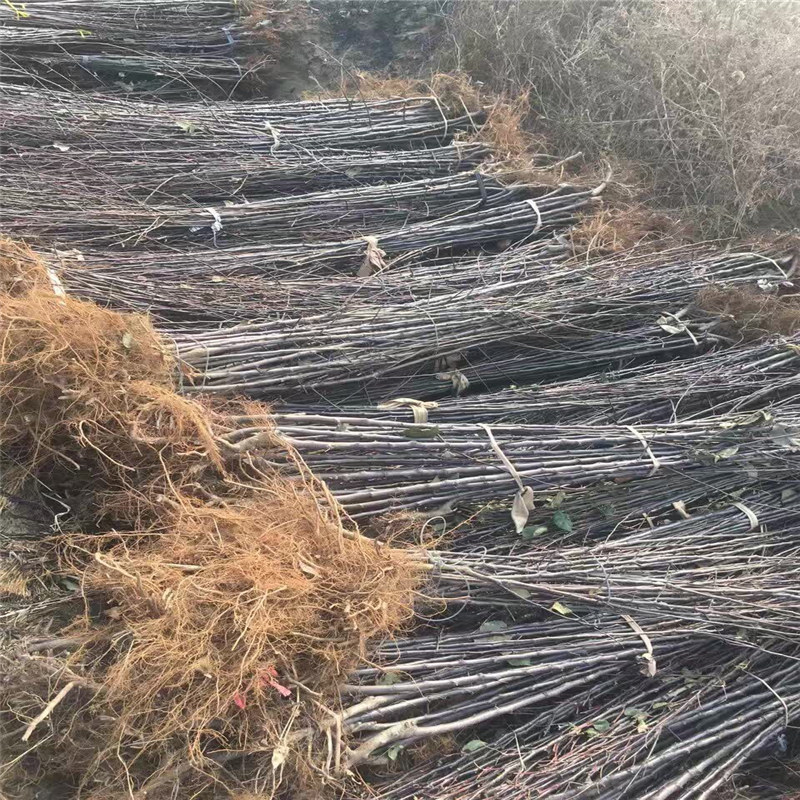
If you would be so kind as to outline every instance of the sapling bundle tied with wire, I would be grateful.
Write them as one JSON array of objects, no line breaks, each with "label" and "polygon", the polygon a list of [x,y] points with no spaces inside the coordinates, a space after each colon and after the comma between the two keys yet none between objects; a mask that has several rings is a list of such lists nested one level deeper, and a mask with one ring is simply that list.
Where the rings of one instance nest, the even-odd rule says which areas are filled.
[{"label": "sapling bundle tied with wire", "polygon": [[[631,367],[543,385],[523,386],[416,403],[409,398],[372,405],[338,405],[335,413],[345,417],[380,418],[406,422],[416,419],[413,409],[424,409],[425,419],[433,423],[480,423],[538,422],[638,424],[648,422],[666,422],[757,410],[772,405],[783,407],[796,404],[800,384],[800,338],[790,335],[732,348],[724,341],[710,351],[664,363]],[[333,412],[333,404],[284,403],[278,408],[283,413],[327,414]]]},{"label": "sapling bundle tied with wire", "polygon": [[[84,248],[79,254],[65,252],[63,260],[71,272],[78,272],[84,266],[119,283],[133,278],[144,279],[156,286],[167,281],[177,283],[187,280],[203,279],[220,281],[232,276],[260,276],[271,281],[343,275],[353,277],[366,276],[407,263],[419,262],[424,254],[462,253],[467,249],[502,241],[523,242],[549,238],[553,232],[570,225],[573,210],[592,200],[591,192],[565,187],[525,200],[518,195],[529,193],[523,188],[519,190],[501,190],[500,204],[480,208],[480,201],[474,202],[474,209],[454,217],[444,216],[395,226],[372,235],[361,235],[337,241],[286,242],[245,241],[225,247],[198,246],[190,249],[161,249],[157,252],[91,249]],[[209,212],[206,217],[209,228],[221,232],[223,224]],[[176,298],[175,311],[169,316],[176,317],[183,311]]]},{"label": "sapling bundle tied with wire", "polygon": [[[590,546],[561,547],[522,541],[497,543],[497,530],[458,552],[430,552],[437,573],[427,593],[433,604],[444,602],[449,613],[431,619],[432,633],[389,641],[375,652],[375,664],[358,669],[343,691],[352,699],[341,713],[343,726],[352,731],[349,760],[377,770],[380,798],[483,798],[495,794],[527,799],[532,793],[563,798],[710,798],[749,758],[778,752],[800,711],[797,677],[797,617],[791,597],[796,564],[797,492],[785,483],[778,491],[730,501],[725,508],[635,533],[609,532]],[[454,755],[433,746],[440,736],[455,737]]]},{"label": "sapling bundle tied with wire", "polygon": [[[753,254],[724,254],[665,264],[651,261],[650,268],[619,272],[574,268],[567,264],[532,269],[531,275],[397,305],[349,306],[323,314],[305,316],[291,309],[278,318],[203,331],[200,326],[171,332],[179,357],[202,375],[194,390],[216,393],[241,393],[270,398],[323,397],[341,403],[360,397],[376,403],[400,396],[425,400],[481,388],[578,376],[623,363],[647,363],[698,351],[721,341],[714,330],[720,319],[691,305],[698,291],[709,283],[737,284],[763,279],[784,280],[782,270],[772,258]],[[665,291],[655,292],[652,281],[654,271],[672,274]],[[380,238],[383,248],[389,237]],[[217,263],[222,253],[213,254]]]},{"label": "sapling bundle tied with wire", "polygon": [[298,414],[277,414],[275,420],[283,437],[301,452],[316,474],[326,481],[345,508],[356,517],[394,510],[431,509],[469,503],[544,493],[545,497],[562,488],[585,486],[609,480],[629,480],[659,473],[668,476],[713,465],[721,473],[743,473],[764,468],[790,477],[793,467],[792,455],[800,443],[800,419],[795,411],[774,416],[758,413],[715,417],[697,421],[633,426],[615,425],[438,424]]},{"label": "sapling bundle tied with wire", "polygon": [[[499,277],[509,279],[538,273],[567,258],[567,246],[555,237],[520,245],[520,257],[507,266],[496,259],[475,262],[473,269],[444,257],[436,259],[425,253],[421,259],[405,264],[396,264],[364,276],[337,276],[275,280],[269,280],[257,275],[193,275],[181,277],[179,298],[171,293],[172,282],[165,276],[148,278],[146,282],[129,274],[117,274],[113,266],[116,253],[108,253],[107,266],[88,267],[77,259],[79,254],[67,252],[54,260],[65,283],[77,296],[123,310],[149,312],[160,326],[167,319],[188,333],[211,320],[225,322],[279,316],[300,307],[307,313],[323,313],[350,307],[409,304],[425,298],[483,285]],[[367,262],[367,242],[362,266]]]},{"label": "sapling bundle tied with wire", "polygon": [[[350,764],[389,764],[404,752],[433,737],[455,736],[460,745],[492,736],[507,723],[533,716],[540,720],[552,715],[552,724],[574,711],[574,704],[595,692],[613,675],[626,682],[646,683],[639,678],[648,662],[642,657],[648,654],[639,635],[617,615],[603,614],[581,618],[521,619],[508,624],[498,617],[502,607],[492,607],[486,618],[459,616],[433,632],[387,642],[374,653],[376,665],[359,668],[342,691],[350,702],[342,710],[342,724],[353,731]],[[665,669],[709,655],[714,644],[671,622],[650,620],[647,626],[654,644],[651,658]]]},{"label": "sapling bundle tied with wire", "polygon": [[34,0],[25,4],[7,3],[0,12],[0,39],[7,68],[5,79],[28,84],[99,90],[111,93],[152,93],[160,97],[203,96],[228,96],[275,56],[264,54],[263,40],[257,50],[254,31],[246,19],[254,4],[227,0],[165,0],[97,2]]},{"label": "sapling bundle tied with wire", "polygon": [[[787,480],[779,490],[740,500],[730,499],[722,509],[690,513],[682,506],[685,519],[630,531],[619,525],[603,538],[552,547],[544,530],[533,536],[497,536],[488,550],[459,548],[454,552],[437,552],[430,555],[437,568],[437,595],[453,602],[500,602],[509,606],[548,608],[556,603],[562,611],[572,603],[636,614],[649,614],[693,624],[712,626],[716,637],[757,643],[765,638],[800,644],[800,620],[793,603],[782,600],[791,596],[794,575],[797,570],[798,498],[797,484]],[[555,523],[571,522],[568,502],[554,511]]]},{"label": "sapling bundle tied with wire", "polygon": [[488,740],[470,739],[460,752],[419,766],[388,780],[377,796],[383,800],[475,800],[493,796],[522,800],[535,796],[573,800],[709,800],[751,756],[779,751],[781,739],[800,711],[800,683],[796,666],[797,648],[767,655],[706,641],[705,652],[695,653],[692,668],[685,668],[684,652],[675,659],[662,659],[662,670],[653,678],[642,677],[633,663],[622,673],[618,667],[608,673],[598,669],[594,684],[574,691],[568,701],[521,718]]},{"label": "sapling bundle tied with wire", "polygon": [[0,91],[4,109],[4,143],[9,149],[27,152],[37,148],[52,148],[55,142],[67,148],[72,155],[104,149],[121,150],[135,140],[137,153],[182,149],[186,154],[214,147],[217,153],[254,152],[279,153],[305,148],[311,151],[338,150],[401,150],[450,144],[459,131],[474,129],[475,118],[463,114],[450,119],[432,96],[366,101],[342,99],[321,101],[281,102],[248,101],[180,102],[164,103],[116,98],[97,93],[79,93],[3,84]]},{"label": "sapling bundle tied with wire", "polygon": [[[60,534],[41,543],[54,575],[68,576],[79,585],[85,604],[15,661],[14,678],[2,687],[7,754],[4,782],[22,787],[46,775],[63,775],[64,783],[97,798],[140,790],[151,797],[209,790],[216,784],[258,787],[261,774],[273,790],[293,783],[316,787],[338,778],[342,743],[325,725],[339,685],[364,654],[367,643],[408,623],[420,570],[411,553],[365,539],[340,516],[336,502],[271,430],[263,430],[257,446],[225,439],[233,420],[249,414],[268,426],[268,408],[246,403],[213,404],[179,396],[172,389],[176,369],[146,318],[123,316],[53,292],[46,272],[27,290],[4,295],[0,317],[3,462],[43,483],[70,511],[62,517]],[[16,261],[6,257],[4,271]]]},{"label": "sapling bundle tied with wire", "polygon": [[21,209],[4,223],[6,232],[72,244],[76,246],[142,248],[176,247],[183,242],[214,244],[218,247],[245,245],[252,247],[271,242],[330,241],[333,236],[353,237],[364,231],[377,235],[409,224],[456,217],[482,208],[491,209],[544,192],[540,187],[504,187],[491,177],[477,172],[465,172],[442,178],[336,190],[199,208],[160,205],[150,207],[137,203],[119,203],[109,208],[99,208],[88,218],[72,209],[63,211],[56,209],[32,219]]},{"label": "sapling bundle tied with wire", "polygon": [[76,150],[41,147],[2,154],[3,183],[8,205],[9,223],[13,221],[21,231],[25,231],[23,213],[49,210],[75,214],[89,206],[104,208],[135,201],[156,204],[213,204],[240,203],[265,198],[441,177],[477,167],[487,155],[482,145],[455,144],[439,147],[398,151],[366,150],[310,150],[288,146],[274,151],[253,149],[228,151],[223,161],[218,148],[208,146],[189,151],[169,146],[140,155],[132,162],[124,138],[112,148]]}]

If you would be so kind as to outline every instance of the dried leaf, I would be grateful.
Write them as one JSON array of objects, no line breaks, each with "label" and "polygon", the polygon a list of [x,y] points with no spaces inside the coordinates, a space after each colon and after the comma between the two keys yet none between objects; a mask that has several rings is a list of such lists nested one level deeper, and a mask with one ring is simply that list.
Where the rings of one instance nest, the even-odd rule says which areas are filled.
[{"label": "dried leaf", "polygon": [[233,702],[239,709],[244,710],[246,706],[246,702],[244,694],[237,691],[233,694]]},{"label": "dried leaf", "polygon": [[654,657],[651,653],[647,652],[639,656],[642,662],[642,665],[640,670],[641,674],[647,677],[654,677],[657,672],[657,664]]},{"label": "dried leaf", "polygon": [[55,141],[52,146],[56,149],[62,152],[66,152],[70,150],[70,146],[60,142]]},{"label": "dried leaf", "polygon": [[789,428],[783,425],[775,425],[772,430],[772,441],[782,447],[792,451],[800,450],[800,438],[798,438],[798,430],[793,428]]},{"label": "dried leaf", "polygon": [[512,666],[518,667],[522,667],[531,666],[532,662],[531,658],[527,657],[523,658],[511,658],[507,659],[507,663]]},{"label": "dried leaf", "polygon": [[386,252],[379,248],[377,238],[373,236],[365,236],[364,239],[367,244],[366,252],[360,268],[357,274],[358,277],[367,277],[387,267],[384,258]]},{"label": "dried leaf", "polygon": [[453,371],[437,372],[435,375],[436,379],[444,381],[450,381],[452,384],[457,397],[458,396],[469,387],[470,383],[468,378],[459,370],[451,370]]},{"label": "dried leaf", "polygon": [[531,487],[526,487],[522,490],[517,492],[512,505],[511,518],[515,525],[516,532],[520,535],[525,527],[530,513],[534,507],[534,495]]},{"label": "dried leaf", "polygon": [[299,559],[298,564],[300,569],[303,573],[308,575],[314,577],[318,576],[318,570],[313,566]]},{"label": "dried leaf", "polygon": [[376,684],[384,686],[390,686],[402,682],[403,678],[401,674],[402,673],[389,671],[390,672],[386,672],[377,679]]},{"label": "dried leaf", "polygon": [[273,751],[271,762],[273,771],[277,770],[284,764],[289,753],[289,748],[287,744],[282,741]]},{"label": "dried leaf", "polygon": [[550,508],[555,509],[559,509],[563,503],[567,496],[565,491],[559,490],[555,495],[548,499],[547,503]]},{"label": "dried leaf", "polygon": [[662,316],[657,319],[656,324],[667,333],[672,335],[681,333],[686,330],[686,325],[672,318]]},{"label": "dried leaf", "polygon": [[562,615],[567,616],[573,614],[573,610],[565,604],[559,601],[555,601],[551,606],[549,610]]},{"label": "dried leaf", "polygon": [[122,344],[125,349],[130,350],[133,344],[134,340],[132,334],[129,332],[125,332],[122,337]]},{"label": "dried leaf", "polygon": [[716,461],[724,460],[732,457],[736,455],[739,451],[739,445],[733,445],[716,452],[714,455]]},{"label": "dried leaf", "polygon": [[494,632],[506,630],[508,626],[506,622],[501,620],[488,620],[481,624],[479,631],[483,633],[490,632]]},{"label": "dried leaf", "polygon": [[433,439],[440,435],[440,428],[436,425],[416,425],[404,429],[403,434],[406,438],[418,440],[423,439]]},{"label": "dried leaf", "polygon": [[740,427],[749,427],[770,422],[773,420],[773,415],[769,412],[762,409],[748,415],[735,417],[724,421],[719,426],[724,429],[730,429]]}]

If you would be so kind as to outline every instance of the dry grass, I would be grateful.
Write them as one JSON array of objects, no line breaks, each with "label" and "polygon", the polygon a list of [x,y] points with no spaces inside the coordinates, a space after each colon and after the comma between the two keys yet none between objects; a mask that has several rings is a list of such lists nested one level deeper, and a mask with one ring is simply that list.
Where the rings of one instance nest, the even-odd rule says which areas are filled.
[{"label": "dry grass", "polygon": [[[218,404],[181,397],[171,387],[175,367],[146,317],[122,315],[45,290],[33,279],[26,293],[13,280],[14,294],[0,294],[0,382],[2,455],[71,500],[71,530],[49,543],[61,573],[79,577],[86,600],[85,612],[57,633],[73,640],[69,657],[21,659],[2,688],[3,736],[9,743],[2,781],[22,787],[54,775],[86,797],[201,795],[216,786],[247,787],[247,776],[266,775],[259,787],[269,793],[293,783],[308,785],[318,796],[326,783],[337,781],[342,741],[328,734],[339,683],[364,654],[369,640],[390,634],[410,620],[419,571],[406,551],[367,540],[342,520],[334,500],[272,431],[267,407],[246,401]],[[225,439],[241,417],[260,421],[263,431],[256,450]],[[55,699],[59,702],[35,728],[28,743],[19,734]],[[2,281],[20,269],[9,256]],[[39,262],[26,250],[24,268]]]},{"label": "dry grass", "polygon": [[772,335],[788,336],[800,331],[800,306],[794,298],[781,298],[750,288],[720,287],[711,285],[703,289],[697,297],[696,304],[699,309],[721,316],[722,322],[718,332],[731,338],[750,341]]},{"label": "dry grass", "polygon": [[691,230],[666,214],[653,211],[640,205],[628,206],[612,204],[608,207],[582,216],[579,222],[570,230],[570,238],[575,256],[607,256],[626,251],[636,247],[639,253],[645,248],[661,248],[691,241]]},{"label": "dry grass", "polygon": [[434,96],[447,117],[460,117],[466,114],[479,114],[483,108],[480,93],[466,75],[460,72],[444,73],[435,73],[428,79],[411,79],[383,76],[365,72],[356,71],[343,76],[339,86],[334,89],[320,92],[316,90],[305,93],[306,99],[349,97],[364,100],[375,100]]},{"label": "dry grass", "polygon": [[651,183],[646,187],[654,203],[701,216],[707,233],[734,233],[765,223],[796,226],[800,207],[800,113],[797,102],[797,77],[800,72],[800,5],[768,0],[677,0],[673,2],[617,0],[594,3],[572,0],[544,2],[462,0],[448,19],[450,45],[440,67],[462,69],[495,91],[530,97],[531,112],[526,122],[564,157],[580,149],[590,160],[611,154],[645,164]]}]

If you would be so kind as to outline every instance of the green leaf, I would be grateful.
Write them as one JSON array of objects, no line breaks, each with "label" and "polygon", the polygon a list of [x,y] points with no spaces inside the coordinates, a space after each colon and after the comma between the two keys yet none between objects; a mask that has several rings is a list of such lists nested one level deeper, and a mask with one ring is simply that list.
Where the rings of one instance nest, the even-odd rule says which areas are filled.
[{"label": "green leaf", "polygon": [[612,503],[606,501],[598,504],[597,508],[602,517],[607,520],[613,518],[615,515],[615,509]]},{"label": "green leaf", "polygon": [[636,724],[636,729],[638,733],[643,733],[647,731],[648,725],[646,720],[647,716],[646,712],[644,710],[636,708],[629,708],[624,710],[624,715],[632,719]]},{"label": "green leaf", "polygon": [[511,658],[507,659],[507,663],[512,666],[519,667],[531,666],[532,662],[531,658],[526,657],[524,658]]},{"label": "green leaf", "polygon": [[657,701],[653,703],[651,707],[655,710],[669,707],[669,703],[665,701]]},{"label": "green leaf", "polygon": [[479,631],[483,633],[503,631],[507,629],[507,623],[501,620],[488,620],[481,624]]},{"label": "green leaf", "polygon": [[623,714],[628,717],[633,718],[637,718],[641,716],[646,716],[646,712],[638,708],[632,707],[624,709]]},{"label": "green leaf", "polygon": [[573,610],[565,604],[559,601],[556,601],[551,605],[550,610],[559,614],[566,616],[573,614]]},{"label": "green leaf", "polygon": [[562,510],[558,508],[555,512],[552,519],[553,523],[558,530],[569,533],[573,531],[573,525],[569,516]]},{"label": "green leaf", "polygon": [[592,726],[597,732],[602,733],[608,731],[611,727],[611,723],[603,718],[598,720],[594,721]]},{"label": "green leaf", "polygon": [[470,753],[478,750],[486,746],[486,744],[484,741],[477,739],[466,742],[462,748],[462,753]]},{"label": "green leaf", "polygon": [[521,538],[526,541],[529,541],[542,534],[546,533],[548,529],[546,525],[531,525],[529,526],[525,526],[520,533]]},{"label": "green leaf", "polygon": [[376,684],[384,686],[390,686],[402,682],[403,678],[401,673],[389,671],[390,672],[386,672],[377,679]]},{"label": "green leaf", "polygon": [[398,757],[404,748],[404,745],[400,744],[397,744],[392,746],[386,751],[386,755],[388,759],[392,761],[396,761]]},{"label": "green leaf", "polygon": [[555,495],[548,499],[547,503],[550,508],[555,509],[559,509],[563,503],[567,496],[565,491],[559,490]]},{"label": "green leaf", "polygon": [[520,587],[516,587],[511,589],[514,594],[522,599],[529,599],[531,595],[530,591],[524,588]]},{"label": "green leaf", "polygon": [[440,435],[440,429],[437,425],[419,426],[412,426],[404,429],[403,434],[406,438],[418,440],[421,439],[433,439]]}]

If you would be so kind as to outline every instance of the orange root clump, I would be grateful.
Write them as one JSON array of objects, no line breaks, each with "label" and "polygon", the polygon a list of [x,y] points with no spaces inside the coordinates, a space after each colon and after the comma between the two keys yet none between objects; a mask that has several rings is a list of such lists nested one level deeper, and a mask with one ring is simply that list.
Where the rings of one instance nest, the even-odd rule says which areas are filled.
[{"label": "orange root clump", "polygon": [[[71,681],[73,686],[8,760],[25,775],[55,775],[88,797],[212,795],[235,767],[235,786],[247,789],[247,776],[268,770],[275,788],[290,783],[308,785],[318,797],[323,785],[340,780],[342,742],[329,734],[338,703],[337,687],[365,654],[370,640],[390,635],[410,621],[421,570],[411,552],[365,538],[344,520],[332,496],[274,431],[268,408],[253,401],[188,399],[173,391],[176,366],[146,317],[120,314],[65,296],[34,281],[0,296],[0,385],[2,457],[70,498],[71,517],[63,523],[68,531],[47,543],[47,553],[57,553],[56,570],[79,581],[86,599],[84,613],[53,633],[75,641],[68,654],[49,659],[44,677],[25,691],[29,700],[20,711],[7,686],[0,702],[9,712],[0,726],[4,741],[20,742],[19,731]],[[243,426],[261,430],[245,447],[238,447],[236,430]],[[103,735],[81,735],[82,728],[91,724]],[[12,272],[3,266],[0,281]]]}]

